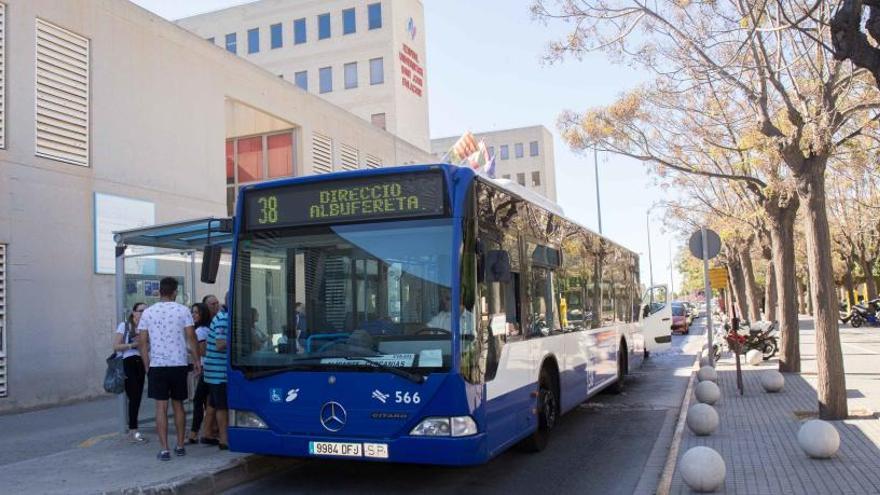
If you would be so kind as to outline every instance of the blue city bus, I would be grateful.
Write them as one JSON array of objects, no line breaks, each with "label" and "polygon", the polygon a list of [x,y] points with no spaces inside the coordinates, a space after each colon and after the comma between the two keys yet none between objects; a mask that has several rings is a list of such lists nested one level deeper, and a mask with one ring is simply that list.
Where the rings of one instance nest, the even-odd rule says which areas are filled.
[{"label": "blue city bus", "polygon": [[536,452],[545,448],[559,416],[605,388],[621,390],[624,376],[648,355],[669,345],[671,333],[664,287],[652,288],[639,297],[638,255],[564,218],[559,207],[518,185],[477,175],[472,170],[448,165],[419,165],[315,175],[250,185],[240,191],[235,219],[230,305],[228,399],[230,410],[229,445],[233,451],[287,456],[456,465],[481,464],[516,443]]}]

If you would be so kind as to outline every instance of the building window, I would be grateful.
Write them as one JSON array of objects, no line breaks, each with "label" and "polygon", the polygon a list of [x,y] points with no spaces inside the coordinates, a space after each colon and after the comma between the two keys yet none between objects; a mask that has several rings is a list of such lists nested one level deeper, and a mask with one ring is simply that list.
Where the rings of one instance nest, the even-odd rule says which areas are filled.
[{"label": "building window", "polygon": [[263,155],[262,136],[256,136],[247,138],[239,139],[237,143],[237,154],[236,158],[237,164],[237,183],[244,183],[256,181],[262,178],[262,169]]},{"label": "building window", "polygon": [[301,18],[294,21],[293,27],[294,35],[294,44],[301,44],[305,43],[307,39],[306,24],[306,18]]},{"label": "building window", "polygon": [[532,185],[533,186],[540,186],[541,184],[540,173],[539,171],[535,171],[531,173]]},{"label": "building window", "polygon": [[318,15],[318,40],[330,38],[331,34],[330,13]]},{"label": "building window", "polygon": [[371,114],[371,124],[386,131],[386,115],[384,112],[382,113]]},{"label": "building window", "polygon": [[234,144],[234,140],[226,140],[226,181],[227,185],[231,185],[235,183],[235,163]]},{"label": "building window", "polygon": [[344,85],[345,89],[352,89],[358,87],[357,64],[356,62],[344,64]]},{"label": "building window", "polygon": [[248,40],[248,54],[252,54],[260,52],[259,41],[259,28],[254,28],[247,31]]},{"label": "building window", "polygon": [[525,174],[523,173],[516,173],[517,183],[523,186],[525,186]]},{"label": "building window", "polygon": [[538,141],[532,141],[528,144],[530,144],[530,156],[534,157],[539,155]]},{"label": "building window", "polygon": [[522,143],[515,143],[515,158],[523,158],[524,154],[524,148]]},{"label": "building window", "polygon": [[375,58],[370,60],[370,81],[371,85],[375,85],[384,83],[384,63],[383,58]]},{"label": "building window", "polygon": [[314,131],[312,141],[312,172],[316,174],[325,173],[329,173],[333,171],[333,143],[330,137]]},{"label": "building window", "polygon": [[382,27],[382,14],[381,3],[368,4],[368,26],[369,30],[378,29]]},{"label": "building window", "polygon": [[509,174],[503,174],[502,177],[504,179],[510,180],[511,179],[511,175]]},{"label": "building window", "polygon": [[268,178],[286,177],[292,175],[293,157],[293,137],[291,132],[284,132],[286,133],[267,136],[266,140],[268,168]]},{"label": "building window", "polygon": [[35,36],[36,40],[35,153],[39,156],[83,166],[89,166],[89,140],[90,44],[89,40],[75,33],[36,18]]},{"label": "building window", "polygon": [[270,25],[271,49],[282,48],[283,42],[282,23]]},{"label": "building window", "polygon": [[320,93],[325,93],[332,92],[332,67],[325,67],[319,69],[319,89]]},{"label": "building window", "polygon": [[226,50],[231,53],[237,54],[237,37],[236,33],[230,33],[225,35],[225,42]]},{"label": "building window", "polygon": [[501,160],[508,160],[509,158],[509,149],[508,145],[501,145],[500,148],[500,156]]},{"label": "building window", "polygon": [[490,160],[495,154],[495,150],[494,146],[489,146],[488,149],[488,153]]},{"label": "building window", "polygon": [[308,75],[307,71],[301,71],[295,73],[294,77],[295,85],[299,87],[304,90],[308,91]]},{"label": "building window", "polygon": [[356,9],[352,8],[342,10],[343,28],[343,35],[351,34],[356,32],[356,21],[355,10]]}]

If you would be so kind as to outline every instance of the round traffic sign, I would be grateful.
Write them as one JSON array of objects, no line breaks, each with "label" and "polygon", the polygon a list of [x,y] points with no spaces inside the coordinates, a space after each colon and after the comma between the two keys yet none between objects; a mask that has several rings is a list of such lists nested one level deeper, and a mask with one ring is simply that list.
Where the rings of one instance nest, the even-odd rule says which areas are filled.
[{"label": "round traffic sign", "polygon": [[[717,233],[709,229],[705,229],[706,237],[706,259],[712,259],[720,253],[721,245],[721,240]],[[692,255],[697,258],[703,259],[702,230],[698,230],[692,234],[689,240],[689,249]]]}]

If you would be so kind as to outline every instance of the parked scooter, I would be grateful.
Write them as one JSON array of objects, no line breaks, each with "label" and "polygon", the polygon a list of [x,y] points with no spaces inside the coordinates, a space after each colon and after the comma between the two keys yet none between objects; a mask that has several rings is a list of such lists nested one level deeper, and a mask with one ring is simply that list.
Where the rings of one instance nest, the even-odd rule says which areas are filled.
[{"label": "parked scooter", "polygon": [[867,323],[872,326],[880,326],[880,318],[878,318],[878,309],[880,309],[880,297],[863,304],[856,304],[852,306],[849,314],[841,318],[844,323],[848,323],[854,328],[858,328]]},{"label": "parked scooter", "polygon": [[[753,349],[761,350],[764,361],[771,359],[778,351],[777,322],[772,322],[765,330],[757,329],[753,330],[747,320],[743,320],[739,326],[739,333],[748,332],[744,346],[743,353]],[[729,324],[725,324],[722,331],[720,328],[715,331],[714,337],[713,350],[716,361],[721,358],[722,351],[730,351],[726,338],[727,334],[734,331]]]}]

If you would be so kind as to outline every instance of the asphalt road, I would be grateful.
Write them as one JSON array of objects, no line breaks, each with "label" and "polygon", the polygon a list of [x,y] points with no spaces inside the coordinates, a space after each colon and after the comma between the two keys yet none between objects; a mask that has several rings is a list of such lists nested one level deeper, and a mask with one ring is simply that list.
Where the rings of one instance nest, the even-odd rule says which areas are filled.
[{"label": "asphalt road", "polygon": [[[653,357],[641,368],[628,377],[626,391],[619,395],[601,394],[566,414],[553,432],[550,446],[543,453],[531,454],[512,449],[481,466],[462,468],[320,460],[307,460],[292,469],[237,488],[226,493],[239,494],[308,493],[371,494],[455,493],[506,494],[516,493],[561,494],[630,494],[635,491],[643,474],[651,491],[656,485],[661,467],[645,467],[666,420],[677,415],[695,356],[704,338],[702,324],[696,323],[690,336],[674,336],[672,350]],[[658,446],[661,457],[665,455],[669,439],[663,438]]]}]

